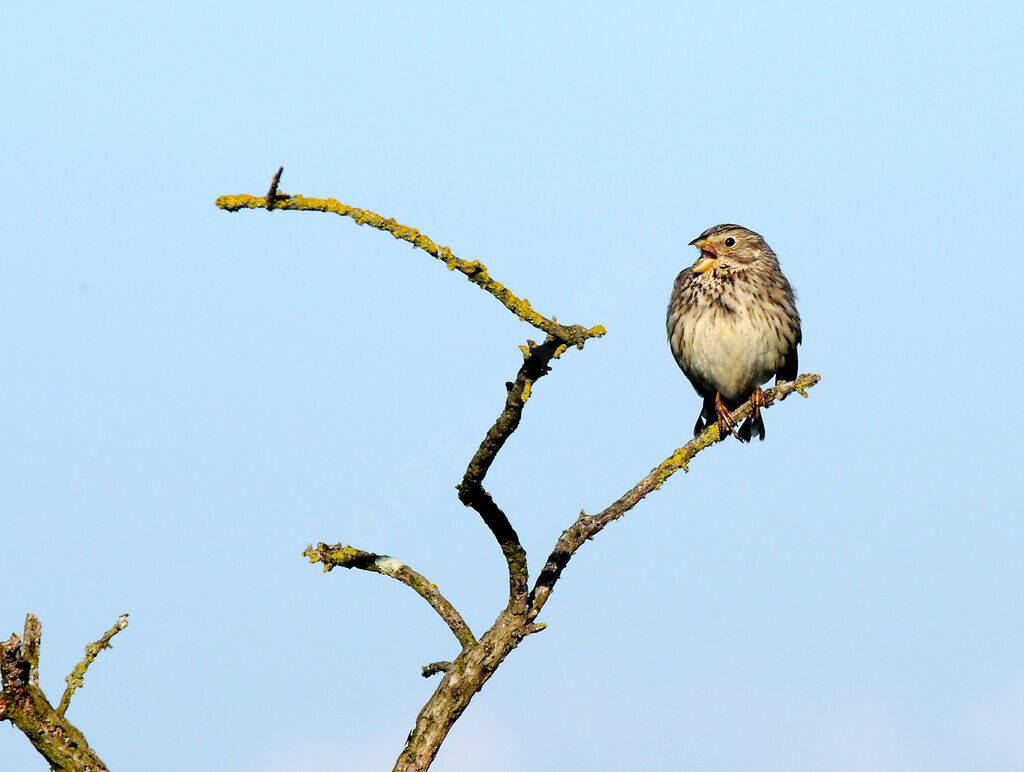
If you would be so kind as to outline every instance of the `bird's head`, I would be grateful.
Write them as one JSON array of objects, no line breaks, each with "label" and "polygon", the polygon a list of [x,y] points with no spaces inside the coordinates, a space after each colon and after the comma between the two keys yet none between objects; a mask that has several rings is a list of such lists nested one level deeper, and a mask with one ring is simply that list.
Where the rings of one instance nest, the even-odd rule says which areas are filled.
[{"label": "bird's head", "polygon": [[701,254],[691,269],[696,273],[702,273],[718,270],[728,271],[752,265],[767,258],[774,259],[774,254],[759,234],[741,226],[733,224],[720,224],[707,229],[689,244],[699,249]]}]

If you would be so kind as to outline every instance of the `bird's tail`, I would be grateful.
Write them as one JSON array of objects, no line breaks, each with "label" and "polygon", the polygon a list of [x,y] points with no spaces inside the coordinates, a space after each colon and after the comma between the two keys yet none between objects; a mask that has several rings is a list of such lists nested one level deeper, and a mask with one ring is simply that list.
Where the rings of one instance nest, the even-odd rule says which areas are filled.
[{"label": "bird's tail", "polygon": [[738,430],[739,439],[744,442],[749,442],[755,433],[759,440],[763,441],[765,437],[765,428],[760,413],[755,416],[751,416],[745,419]]},{"label": "bird's tail", "polygon": [[710,397],[705,397],[701,411],[694,426],[693,435],[695,438],[700,436],[712,423],[717,421],[717,415],[714,402],[714,396]]}]

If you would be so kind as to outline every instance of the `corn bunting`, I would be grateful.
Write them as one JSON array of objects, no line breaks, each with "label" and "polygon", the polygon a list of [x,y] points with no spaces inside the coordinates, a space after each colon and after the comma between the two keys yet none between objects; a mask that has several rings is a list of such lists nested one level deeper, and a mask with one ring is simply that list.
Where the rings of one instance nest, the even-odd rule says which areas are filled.
[{"label": "corn bunting", "polygon": [[[689,244],[700,249],[700,258],[676,277],[667,312],[668,341],[675,360],[704,402],[694,428],[695,437],[716,420],[721,434],[727,430],[746,443],[754,431],[762,441],[765,435],[760,409],[765,404],[761,385],[774,375],[777,381],[794,379],[797,374],[797,346],[801,341],[800,320],[791,286],[781,271],[776,255],[760,235],[736,224],[720,224],[708,229]],[[729,413],[751,398],[754,412],[737,430]]]}]

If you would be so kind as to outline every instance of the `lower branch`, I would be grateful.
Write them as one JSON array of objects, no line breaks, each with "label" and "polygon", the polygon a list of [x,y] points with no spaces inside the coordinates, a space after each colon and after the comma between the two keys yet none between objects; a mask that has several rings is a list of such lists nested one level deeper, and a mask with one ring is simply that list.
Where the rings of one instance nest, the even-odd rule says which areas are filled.
[{"label": "lower branch", "polygon": [[[88,744],[83,734],[58,711],[53,708],[38,684],[38,665],[40,650],[41,626],[35,615],[27,614],[23,636],[15,634],[0,644],[0,676],[2,680],[2,695],[0,699],[0,720],[9,720],[23,733],[54,770],[73,772],[106,772],[107,768]],[[82,667],[83,675],[87,664]]]}]

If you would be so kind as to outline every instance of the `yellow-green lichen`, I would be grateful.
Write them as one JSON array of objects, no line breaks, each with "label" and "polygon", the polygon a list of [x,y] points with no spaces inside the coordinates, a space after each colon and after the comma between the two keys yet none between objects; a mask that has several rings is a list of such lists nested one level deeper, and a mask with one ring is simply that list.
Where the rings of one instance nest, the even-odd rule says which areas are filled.
[{"label": "yellow-green lichen", "polygon": [[[416,229],[368,211],[345,205],[332,198],[320,199],[278,193],[270,208],[274,209],[330,212],[353,219],[358,225],[367,225],[392,234],[394,238],[403,240],[444,262],[450,270],[458,269],[472,282],[491,294],[521,320],[564,340],[568,336],[572,336],[572,342],[581,347],[585,339],[603,336],[606,332],[600,324],[585,331],[582,327],[566,328],[556,322],[553,315],[550,321],[534,310],[526,298],[519,298],[500,283],[491,279],[485,266],[477,260],[465,261],[455,256],[448,247],[440,246]],[[231,211],[247,208],[268,208],[267,198],[244,195],[220,196],[216,202],[218,207]]]}]

